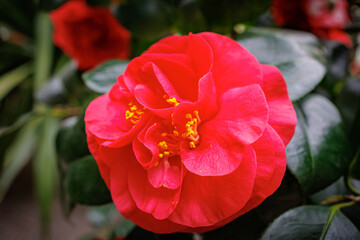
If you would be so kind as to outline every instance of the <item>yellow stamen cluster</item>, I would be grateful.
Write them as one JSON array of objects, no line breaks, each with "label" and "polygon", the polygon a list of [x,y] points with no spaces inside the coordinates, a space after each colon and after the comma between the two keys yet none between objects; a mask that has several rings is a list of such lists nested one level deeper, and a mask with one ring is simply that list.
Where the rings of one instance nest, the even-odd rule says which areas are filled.
[{"label": "yellow stamen cluster", "polygon": [[182,134],[182,138],[183,137],[187,138],[192,141],[189,142],[189,147],[193,149],[197,147],[196,146],[195,144],[199,142],[199,139],[200,137],[197,131],[197,128],[200,123],[200,118],[198,112],[199,111],[194,111],[194,118],[192,114],[186,114],[185,118],[189,119],[185,126],[185,133]]},{"label": "yellow stamen cluster", "polygon": [[158,143],[159,157],[166,161],[167,161],[168,157],[180,154],[180,144],[185,140],[189,140],[189,146],[191,149],[195,149],[196,145],[199,141],[200,137],[197,131],[197,128],[200,122],[200,119],[198,111],[194,111],[193,114],[187,114],[185,116],[188,120],[185,126],[185,133],[180,135],[173,123],[173,130],[168,132],[161,133],[161,137],[164,139]]},{"label": "yellow stamen cluster", "polygon": [[145,112],[145,108],[144,107],[140,108],[135,104],[132,102],[131,102],[127,105],[129,105],[128,111],[127,109],[125,113],[125,118],[133,123],[133,124],[137,124],[140,120],[144,114]]},{"label": "yellow stamen cluster", "polygon": [[179,105],[179,103],[175,97],[170,97],[166,95],[163,96],[163,97],[166,101],[167,102],[175,107]]}]

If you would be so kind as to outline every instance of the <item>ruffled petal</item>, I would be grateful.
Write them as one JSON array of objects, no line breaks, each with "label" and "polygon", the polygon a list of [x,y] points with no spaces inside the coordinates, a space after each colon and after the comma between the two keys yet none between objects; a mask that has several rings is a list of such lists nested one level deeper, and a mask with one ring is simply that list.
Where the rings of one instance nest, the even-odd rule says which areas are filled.
[{"label": "ruffled petal", "polygon": [[159,188],[155,188],[149,183],[147,175],[147,171],[136,161],[131,161],[127,179],[129,190],[134,201],[139,209],[154,216],[154,218],[161,220],[167,218],[173,211],[176,207],[179,200],[181,189],[180,187],[174,190],[164,187]]},{"label": "ruffled petal", "polygon": [[240,164],[245,146],[255,142],[262,134],[266,126],[268,118],[268,109],[264,94],[258,85],[251,85],[244,87],[231,89],[224,93],[221,99],[220,110],[214,118],[204,123],[201,123],[198,129],[200,141],[194,150],[187,147],[182,147],[181,155],[184,165],[189,171],[202,176],[220,176],[228,174],[235,170]]},{"label": "ruffled petal", "polygon": [[275,192],[275,191],[280,185],[286,170],[286,158],[285,147],[281,139],[274,129],[270,126],[268,126],[265,131],[262,137],[256,142],[252,145],[256,153],[257,161],[257,172],[253,191],[252,195],[250,199],[243,209],[240,210],[239,216],[254,208],[259,205],[262,201]]},{"label": "ruffled petal", "polygon": [[285,146],[289,143],[294,133],[297,120],[295,111],[292,103],[288,95],[286,83],[282,76],[280,72],[276,67],[269,65],[262,65],[263,79],[264,84],[263,88],[269,108],[269,123],[276,131],[283,141]]},{"label": "ruffled petal", "polygon": [[201,231],[208,231],[222,226],[242,215],[256,207],[261,203],[269,196],[275,192],[280,185],[286,170],[286,157],[284,144],[279,136],[271,126],[267,126],[262,137],[252,145],[256,153],[257,163],[257,169],[253,191],[251,197],[244,207],[239,212],[228,218],[223,220],[209,228],[199,229]]},{"label": "ruffled petal", "polygon": [[144,52],[144,54],[153,53],[163,53],[168,54],[179,53],[183,53],[183,54],[187,53],[188,45],[188,37],[186,36],[181,36],[174,35],[166,37],[160,40],[156,43],[151,46],[148,50]]},{"label": "ruffled petal", "polygon": [[[169,233],[184,230],[186,226],[174,223],[166,219],[162,220],[158,220],[151,215],[140,210],[136,205],[129,191],[128,184],[128,178],[129,166],[132,162],[136,162],[135,157],[124,158],[121,154],[123,153],[116,149],[108,148],[104,148],[103,152],[105,157],[114,157],[110,170],[110,175],[104,171],[100,167],[100,173],[103,173],[102,176],[110,179],[109,184],[110,184],[109,188],[111,193],[114,204],[122,215],[127,218],[134,222],[139,226],[150,231],[158,233]],[[125,161],[116,161],[122,159]]]},{"label": "ruffled petal", "polygon": [[237,42],[225,36],[213,33],[208,32],[198,34],[205,39],[209,44],[213,54],[213,63],[212,70],[217,92],[220,94],[231,88],[245,86],[251,84],[257,84],[262,85],[262,76],[259,62],[255,57]]},{"label": "ruffled petal", "polygon": [[179,188],[182,182],[183,171],[182,170],[182,165],[181,160],[179,156],[175,156],[167,159],[159,159],[159,163],[147,170],[148,175],[148,179],[151,185],[156,188],[165,187],[171,189],[175,189]]},{"label": "ruffled petal", "polygon": [[170,117],[170,116],[173,111],[173,107],[166,102],[163,98],[156,94],[150,89],[146,86],[142,84],[138,84],[135,88],[134,93],[137,100],[150,111],[159,116],[160,117],[165,118]]},{"label": "ruffled petal", "polygon": [[250,145],[246,150],[241,164],[233,173],[219,177],[209,177],[200,176],[188,172],[183,181],[182,191],[178,206],[175,210],[169,217],[170,220],[176,223],[180,223],[194,228],[201,227],[210,226],[219,222],[219,219],[225,219],[239,211],[246,203],[250,198],[253,187],[256,171],[256,158],[255,153]]}]

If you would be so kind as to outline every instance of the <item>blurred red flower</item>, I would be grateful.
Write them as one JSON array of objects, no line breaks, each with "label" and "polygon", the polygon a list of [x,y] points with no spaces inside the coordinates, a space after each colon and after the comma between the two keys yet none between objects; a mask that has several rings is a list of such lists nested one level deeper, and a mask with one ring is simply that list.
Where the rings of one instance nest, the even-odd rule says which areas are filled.
[{"label": "blurred red flower", "polygon": [[54,44],[60,48],[71,58],[75,59],[78,63],[78,68],[82,70],[89,69],[106,60],[114,58],[125,59],[129,57],[130,51],[130,32],[122,26],[114,17],[108,8],[104,7],[92,7],[87,5],[85,1],[78,1],[74,0],[67,2],[57,9],[50,13],[50,17],[52,21],[54,29],[53,38]]},{"label": "blurred red flower", "polygon": [[279,70],[275,66],[262,65],[242,45],[227,37],[212,33],[202,33],[185,36],[170,36],[154,44],[148,51],[130,62],[124,74],[119,76],[116,83],[108,93],[93,100],[87,108],[85,118],[89,149],[97,161],[102,176],[111,192],[114,203],[123,215],[145,229],[159,233],[205,231],[220,227],[257,206],[280,186],[286,167],[285,147],[293,136],[296,123],[296,115],[288,95],[285,82]]},{"label": "blurred red flower", "polygon": [[312,32],[320,38],[328,39],[338,41],[350,47],[352,46],[351,39],[346,33],[342,31],[350,21],[348,11],[348,5],[346,0],[334,0],[330,1],[326,0],[298,0],[294,1],[282,0],[274,0],[272,3],[271,10],[276,24],[283,27],[288,27]]}]

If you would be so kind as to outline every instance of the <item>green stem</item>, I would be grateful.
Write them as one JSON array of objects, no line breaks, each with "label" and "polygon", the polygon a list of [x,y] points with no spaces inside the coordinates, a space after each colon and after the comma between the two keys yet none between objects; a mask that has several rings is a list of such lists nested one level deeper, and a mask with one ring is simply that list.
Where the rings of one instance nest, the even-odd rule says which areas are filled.
[{"label": "green stem", "polygon": [[327,220],[327,222],[322,232],[322,234],[320,238],[320,240],[324,240],[325,238],[332,221],[333,218],[336,212],[342,208],[353,206],[356,202],[354,201],[349,201],[351,202],[340,203],[335,205],[331,207],[331,210],[329,216]]}]

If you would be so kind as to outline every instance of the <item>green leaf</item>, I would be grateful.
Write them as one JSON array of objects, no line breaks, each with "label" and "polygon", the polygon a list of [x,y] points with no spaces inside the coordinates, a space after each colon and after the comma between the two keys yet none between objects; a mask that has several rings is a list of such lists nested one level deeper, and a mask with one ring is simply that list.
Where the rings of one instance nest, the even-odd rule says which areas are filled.
[{"label": "green leaf", "polygon": [[100,175],[96,162],[93,157],[90,155],[79,160],[72,162],[69,166],[65,178],[65,185],[67,192],[72,200],[76,202],[81,204],[94,205],[98,205],[107,203],[111,202],[111,198],[110,193]]},{"label": "green leaf", "polygon": [[265,240],[269,239],[274,240],[316,240],[348,239],[360,239],[360,235],[359,231],[345,215],[340,212],[339,208],[335,205],[334,207],[310,206],[303,206],[287,211],[279,217],[270,225],[261,239]]},{"label": "green leaf", "polygon": [[59,157],[67,162],[70,162],[74,160],[90,154],[87,145],[87,137],[85,131],[85,127],[84,118],[85,110],[78,116],[69,118],[64,121],[58,133],[56,141],[57,150]]},{"label": "green leaf", "polygon": [[28,62],[12,70],[5,74],[0,77],[0,101],[14,88],[29,76],[33,71],[33,67],[31,62]]},{"label": "green leaf", "polygon": [[343,176],[329,186],[322,190],[310,196],[310,199],[312,203],[317,204],[332,204],[335,202],[340,202],[344,200],[344,195],[349,194],[345,184]]},{"label": "green leaf", "polygon": [[312,35],[305,33],[283,30],[284,31],[276,30],[272,31],[268,29],[260,28],[260,30],[256,28],[252,28],[240,36],[239,43],[249,50],[259,61],[260,63],[274,65],[278,67],[283,75],[287,83],[290,99],[294,101],[299,99],[307,94],[311,91],[318,85],[325,75],[326,69],[324,65],[318,60],[321,56],[319,47],[317,46],[317,42]]},{"label": "green leaf", "polygon": [[39,127],[41,123],[41,119],[37,118],[30,121],[23,127],[19,131],[16,137],[9,147],[5,155],[4,168],[0,177],[0,202],[4,197],[7,191],[11,185],[13,181],[18,174],[23,168],[30,159],[35,149],[38,137]]},{"label": "green leaf", "polygon": [[126,1],[121,4],[116,10],[115,15],[119,20],[123,26],[127,28],[136,38],[149,39],[157,39],[164,35],[169,33],[175,18],[174,13],[171,8],[170,4],[165,1],[157,0],[142,0],[140,1]]},{"label": "green leaf", "polygon": [[110,60],[100,65],[93,70],[89,71],[84,74],[83,73],[83,78],[86,85],[88,87],[92,90],[98,93],[105,93],[109,91],[112,85],[116,83],[116,78],[117,80],[118,75],[123,74],[129,62],[128,61],[118,60]]},{"label": "green leaf", "polygon": [[311,194],[326,187],[344,174],[349,162],[349,151],[346,134],[343,128],[342,121],[339,113],[335,106],[327,99],[319,95],[314,95],[308,96],[302,100],[294,104],[297,115],[297,124],[294,136],[286,148],[287,158],[287,166],[292,172],[298,180],[303,190],[306,195]]},{"label": "green leaf", "polygon": [[52,40],[52,27],[51,22],[46,12],[39,12],[36,17],[35,30],[36,36],[35,40],[36,45],[35,58],[35,65],[34,86],[34,90],[36,91],[41,88],[43,84],[47,81],[51,71],[53,56],[53,52],[54,48]]},{"label": "green leaf", "polygon": [[36,195],[39,207],[41,220],[43,225],[43,231],[46,231],[49,223],[51,211],[55,190],[57,179],[57,172],[55,143],[55,139],[58,128],[59,123],[58,119],[50,116],[45,116],[41,124],[41,128],[40,139],[33,163],[34,177],[35,182]]}]

